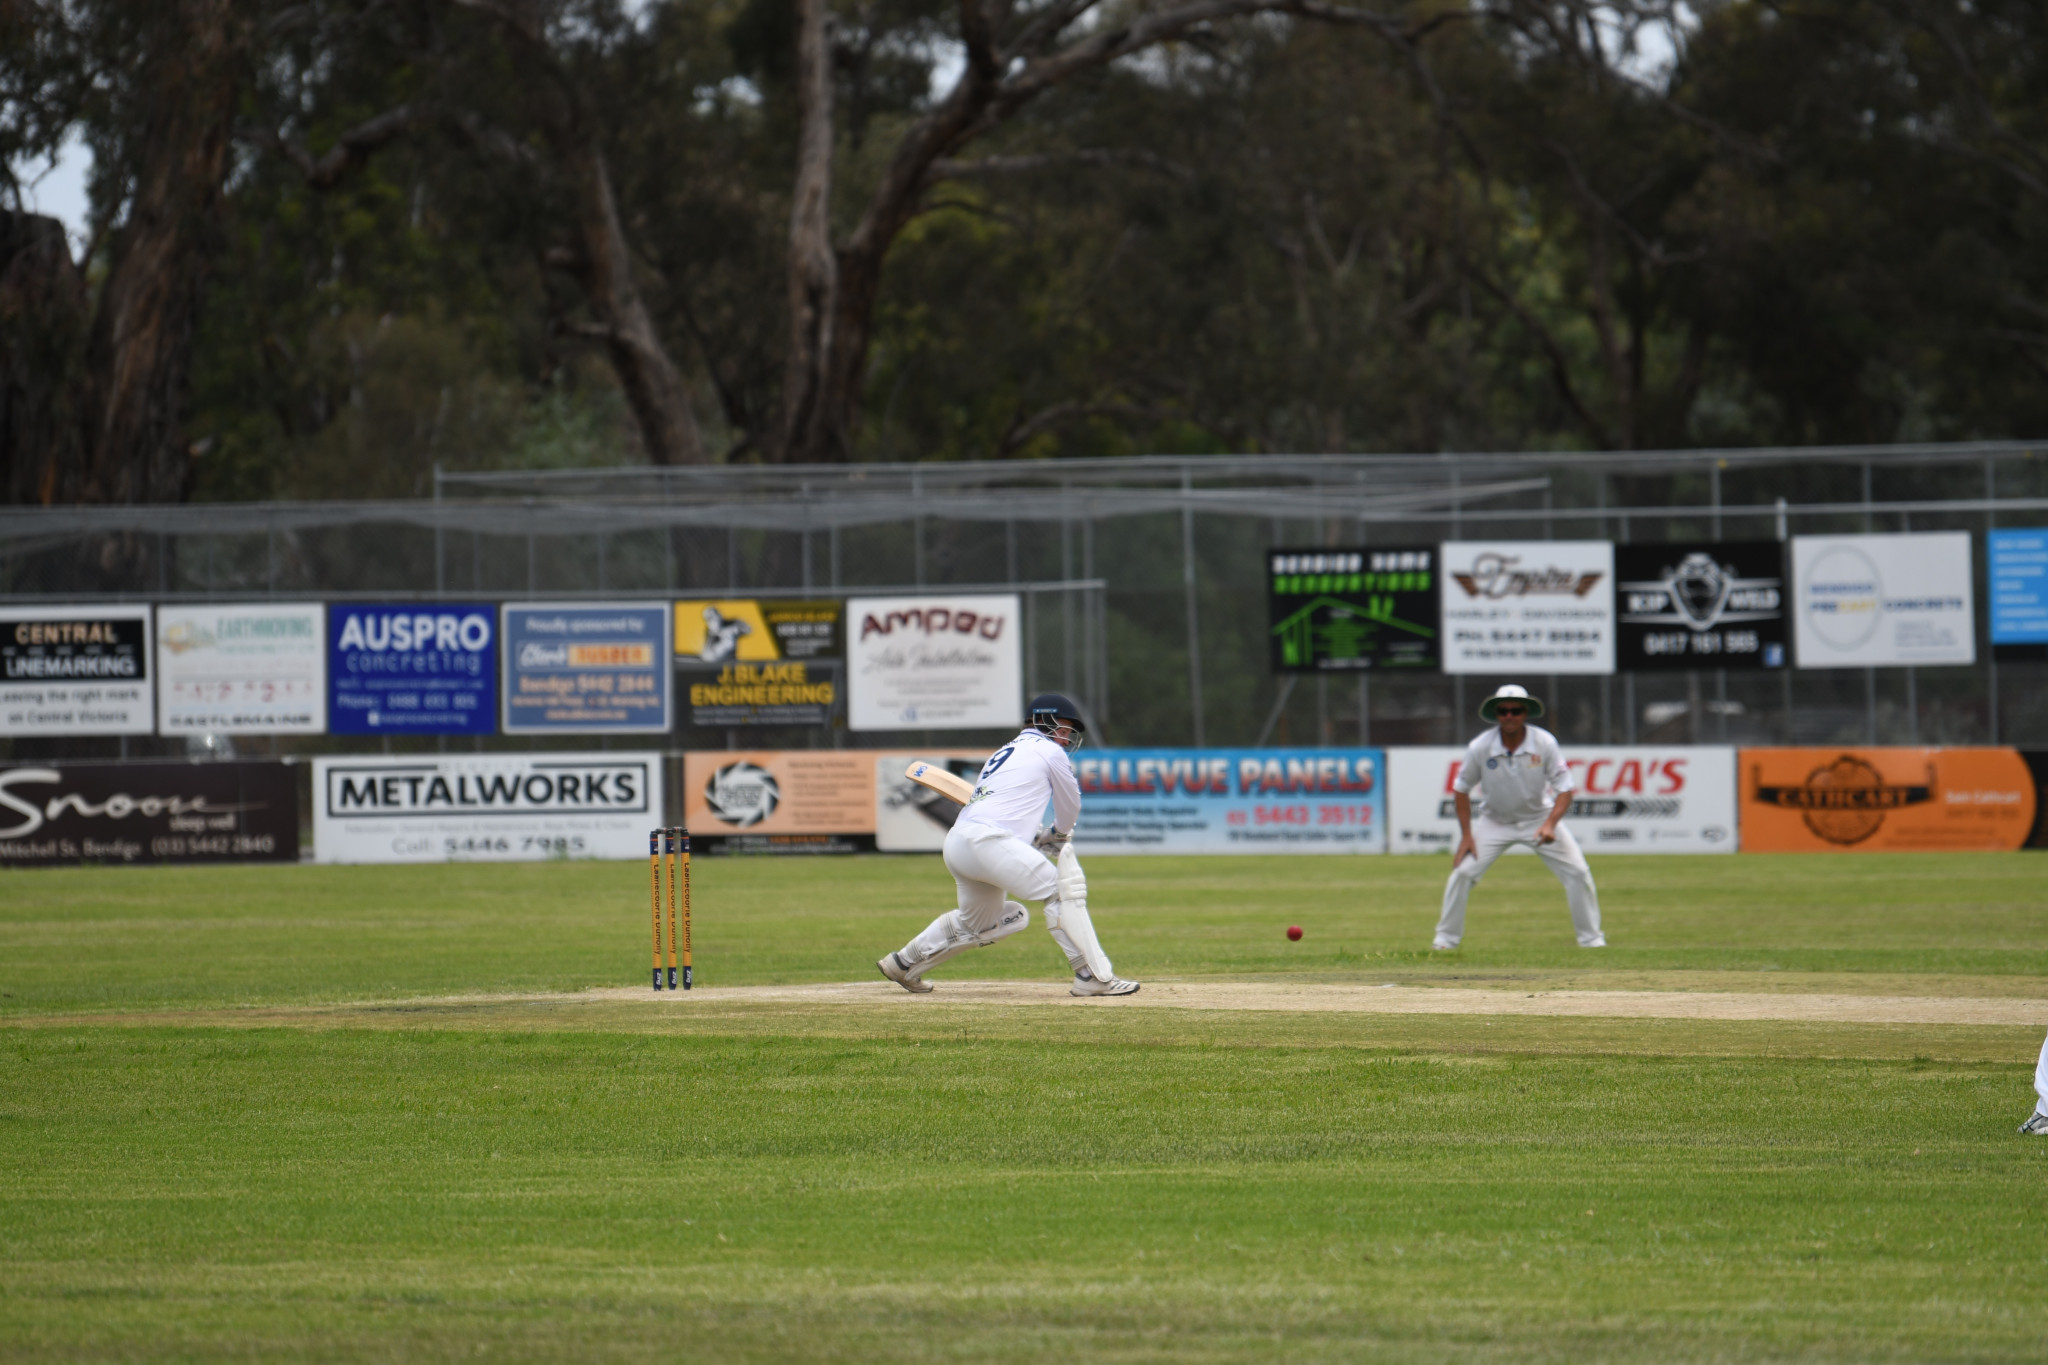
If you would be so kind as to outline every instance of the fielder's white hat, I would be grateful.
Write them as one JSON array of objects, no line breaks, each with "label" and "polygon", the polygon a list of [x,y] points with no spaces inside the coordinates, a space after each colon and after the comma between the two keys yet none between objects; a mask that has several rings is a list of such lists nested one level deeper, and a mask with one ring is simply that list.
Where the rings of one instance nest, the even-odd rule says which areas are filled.
[{"label": "fielder's white hat", "polygon": [[1482,701],[1479,708],[1479,715],[1487,722],[1497,721],[1496,709],[1498,702],[1511,699],[1525,703],[1529,720],[1538,719],[1546,713],[1541,700],[1533,696],[1521,685],[1507,684],[1502,686],[1492,695]]}]

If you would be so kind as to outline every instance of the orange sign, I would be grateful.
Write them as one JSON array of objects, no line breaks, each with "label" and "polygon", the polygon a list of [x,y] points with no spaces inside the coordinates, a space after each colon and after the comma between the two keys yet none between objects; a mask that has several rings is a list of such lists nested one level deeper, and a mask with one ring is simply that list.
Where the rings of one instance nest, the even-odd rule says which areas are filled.
[{"label": "orange sign", "polygon": [[685,822],[693,836],[873,834],[876,806],[875,752],[868,750],[784,750],[780,751],[708,751],[687,753],[684,766]]},{"label": "orange sign", "polygon": [[2016,751],[2003,748],[1758,748],[1739,751],[1740,845],[1743,851],[1875,851],[2008,850],[2023,847],[2033,825],[2037,797],[2030,770]]}]

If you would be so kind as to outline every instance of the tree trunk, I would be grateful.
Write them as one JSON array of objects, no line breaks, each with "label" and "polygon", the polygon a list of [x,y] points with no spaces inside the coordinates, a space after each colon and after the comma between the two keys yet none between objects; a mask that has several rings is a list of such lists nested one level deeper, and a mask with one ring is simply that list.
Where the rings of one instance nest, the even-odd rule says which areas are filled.
[{"label": "tree trunk", "polygon": [[90,323],[86,279],[73,261],[62,223],[48,217],[0,211],[0,502],[49,505],[56,501],[64,470],[81,468],[86,431],[82,393],[84,340]]},{"label": "tree trunk", "polygon": [[660,465],[704,463],[706,455],[684,381],[658,336],[633,273],[630,251],[620,222],[608,164],[586,119],[578,116],[557,145],[576,194],[583,286],[597,326],[589,330],[603,342],[635,417],[650,462]]},{"label": "tree trunk", "polygon": [[246,33],[233,0],[177,0],[160,13],[168,38],[149,66],[148,122],[137,157],[137,177],[124,226],[118,231],[85,353],[91,426],[82,463],[58,474],[56,500],[110,503],[179,501],[185,496],[190,474],[189,453],[179,427],[196,317],[216,251],[233,116],[245,81]]},{"label": "tree trunk", "polygon": [[797,0],[796,81],[800,125],[798,155],[789,237],[789,349],[785,367],[783,425],[776,453],[785,460],[849,459],[850,450],[843,420],[847,410],[830,382],[838,359],[838,265],[831,238],[830,207],[834,139],[833,92],[828,24],[824,0]]}]

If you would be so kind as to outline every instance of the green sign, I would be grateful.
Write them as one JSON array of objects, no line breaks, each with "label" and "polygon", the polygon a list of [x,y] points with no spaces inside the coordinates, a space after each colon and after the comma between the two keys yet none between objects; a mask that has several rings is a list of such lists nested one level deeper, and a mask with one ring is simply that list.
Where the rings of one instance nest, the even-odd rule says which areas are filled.
[{"label": "green sign", "polygon": [[1438,640],[1440,619],[1435,546],[1430,548],[1273,550],[1267,555],[1273,670],[1282,673],[1316,673],[1383,669],[1436,670],[1440,664]]}]

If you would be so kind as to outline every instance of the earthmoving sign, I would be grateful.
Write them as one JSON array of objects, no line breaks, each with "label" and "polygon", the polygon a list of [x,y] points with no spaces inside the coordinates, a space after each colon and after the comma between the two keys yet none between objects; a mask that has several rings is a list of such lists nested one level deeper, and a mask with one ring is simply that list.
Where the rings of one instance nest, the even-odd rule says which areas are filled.
[{"label": "earthmoving sign", "polygon": [[191,733],[324,733],[327,715],[327,642],[324,637],[325,608],[319,603],[258,603],[242,605],[163,605],[156,614],[160,733],[167,735]]},{"label": "earthmoving sign", "polygon": [[1085,749],[1073,759],[1083,803],[1073,842],[1082,856],[1119,853],[1231,854],[1240,853],[1378,853],[1386,851],[1384,753],[1376,749],[1220,749]]},{"label": "earthmoving sign", "polygon": [[1439,664],[1439,602],[1434,570],[1437,554],[1435,546],[1398,549],[1275,549],[1266,554],[1272,670],[1277,673],[1319,673],[1387,669],[1435,670]]},{"label": "earthmoving sign", "polygon": [[829,725],[842,695],[841,674],[843,603],[834,600],[704,599],[677,601],[674,611],[674,652],[679,684],[685,689],[690,724],[700,726]]},{"label": "earthmoving sign", "polygon": [[1447,542],[1441,548],[1439,584],[1443,633],[1443,671],[1455,674],[1606,674],[1615,671],[1614,545],[1607,541],[1519,541],[1515,542]]},{"label": "earthmoving sign", "polygon": [[[1566,821],[1587,853],[1731,853],[1737,849],[1735,749],[1723,746],[1567,746],[1564,752],[1578,792]],[[1462,746],[1389,749],[1389,851],[1396,853],[1450,853],[1459,839],[1452,784],[1466,752]]]},{"label": "earthmoving sign", "polygon": [[2037,796],[2029,765],[2015,750],[2000,748],[1843,748],[1746,748],[1739,753],[1742,809],[1742,840],[1745,851],[1815,851],[2002,850],[2024,847],[2034,824]]},{"label": "earthmoving sign", "polygon": [[945,595],[849,599],[845,618],[850,728],[868,731],[939,729],[1016,729],[1023,720],[1022,634],[1021,601],[1016,594],[963,596]]},{"label": "earthmoving sign", "polygon": [[651,752],[561,752],[522,754],[446,754],[314,759],[314,840],[317,861],[331,863],[390,863],[644,857],[647,831],[663,823],[662,756]]},{"label": "earthmoving sign", "polygon": [[0,736],[69,736],[149,734],[154,728],[150,607],[143,605],[20,607],[0,609]]}]

